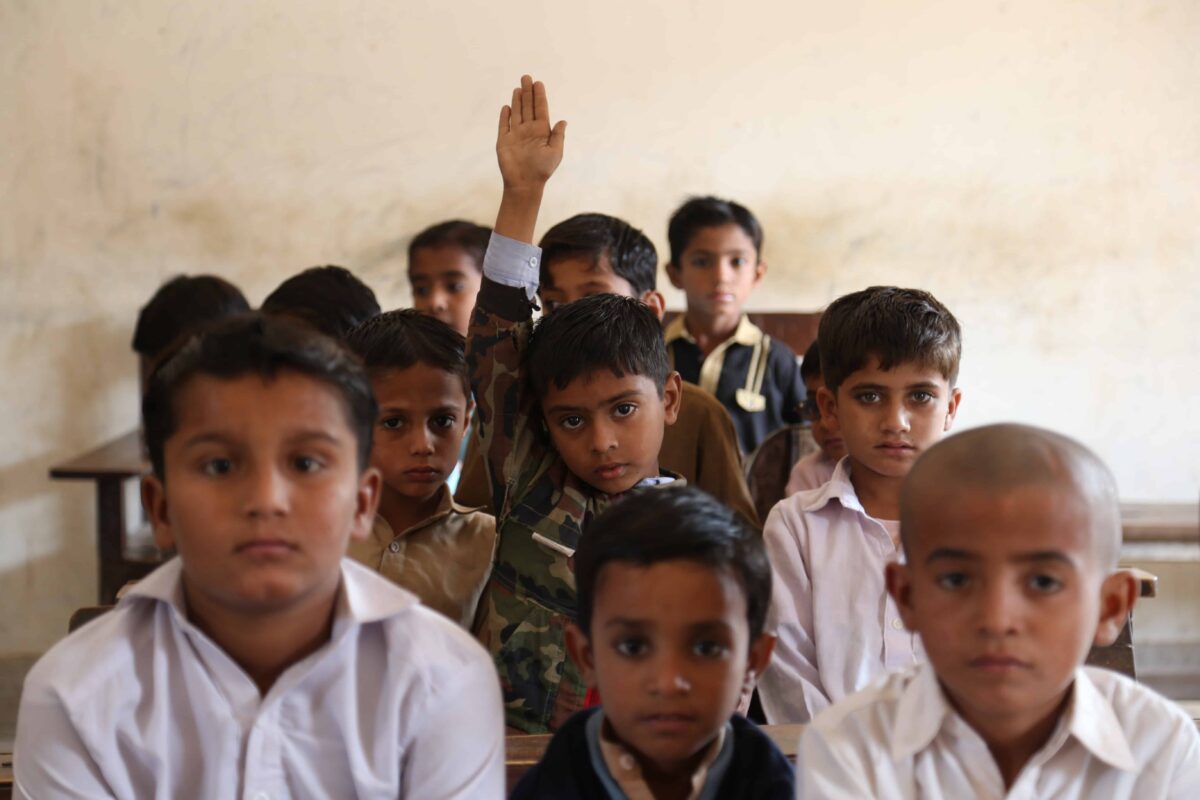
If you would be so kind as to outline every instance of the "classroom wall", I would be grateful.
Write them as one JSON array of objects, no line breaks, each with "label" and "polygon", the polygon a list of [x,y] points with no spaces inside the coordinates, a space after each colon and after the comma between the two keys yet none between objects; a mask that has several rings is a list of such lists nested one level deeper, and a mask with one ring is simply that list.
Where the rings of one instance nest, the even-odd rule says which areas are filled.
[{"label": "classroom wall", "polygon": [[1190,0],[761,1],[433,2],[0,0],[0,361],[4,366],[0,442],[0,655],[40,652],[63,633],[70,610],[95,600],[94,500],[91,485],[48,481],[47,468],[136,425],[136,378],[129,341],[136,310],[161,281],[179,272],[215,272],[237,282],[255,303],[287,274],[314,264],[344,263],[373,284],[387,307],[407,302],[402,253],[410,233],[451,215],[490,221],[500,194],[492,147],[498,109],[523,70],[548,81],[554,116],[569,119],[566,159],[547,195],[545,222],[587,209],[617,213],[645,228],[664,251],[670,209],[691,193],[714,192],[747,202],[766,225],[769,274],[752,307],[762,310],[815,310],[841,293],[884,282],[930,288],[960,316],[966,335],[961,426],[1017,418],[1081,437],[1113,464],[1126,499],[1196,501],[1200,483],[1198,299],[1200,292],[1200,5]]}]

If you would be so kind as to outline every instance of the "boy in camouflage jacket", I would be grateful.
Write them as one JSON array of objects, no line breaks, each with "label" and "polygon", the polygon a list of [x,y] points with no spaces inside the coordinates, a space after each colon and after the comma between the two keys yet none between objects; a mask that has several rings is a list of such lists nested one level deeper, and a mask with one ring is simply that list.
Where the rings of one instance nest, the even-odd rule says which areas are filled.
[{"label": "boy in camouflage jacket", "polygon": [[586,685],[565,651],[565,629],[575,614],[576,593],[571,556],[587,523],[618,497],[633,489],[676,482],[675,476],[661,474],[657,460],[665,426],[676,420],[682,383],[669,367],[657,317],[635,299],[602,294],[572,303],[533,326],[532,317],[539,276],[540,249],[531,244],[544,186],[562,159],[565,121],[551,129],[544,87],[526,76],[501,114],[496,150],[505,189],[484,264],[484,277],[469,331],[468,366],[481,422],[476,433],[486,457],[497,522],[498,544],[493,572],[482,595],[475,632],[494,657],[504,692],[507,724],[513,732],[538,733],[553,731],[584,704]]}]

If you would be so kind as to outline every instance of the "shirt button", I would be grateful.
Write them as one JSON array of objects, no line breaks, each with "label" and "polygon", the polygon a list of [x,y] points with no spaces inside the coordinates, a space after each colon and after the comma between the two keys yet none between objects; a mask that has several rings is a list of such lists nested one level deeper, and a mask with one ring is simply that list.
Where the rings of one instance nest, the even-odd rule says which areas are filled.
[{"label": "shirt button", "polygon": [[529,264],[532,266],[537,266],[538,262],[538,258],[536,257],[530,257],[529,260]]},{"label": "shirt button", "polygon": [[903,630],[904,626],[903,621],[899,618],[893,619],[891,624],[894,630]]},{"label": "shirt button", "polygon": [[388,548],[390,552],[394,554],[399,552],[401,548],[400,541],[394,541],[389,544]]}]

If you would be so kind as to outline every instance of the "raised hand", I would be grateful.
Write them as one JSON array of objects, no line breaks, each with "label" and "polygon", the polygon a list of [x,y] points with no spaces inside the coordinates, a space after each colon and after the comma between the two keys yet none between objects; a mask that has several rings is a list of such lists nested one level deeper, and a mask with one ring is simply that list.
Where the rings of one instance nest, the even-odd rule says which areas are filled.
[{"label": "raised hand", "polygon": [[505,189],[541,189],[562,161],[566,124],[564,120],[551,127],[545,86],[540,82],[534,82],[528,74],[521,77],[521,85],[513,90],[511,106],[507,105],[501,109],[496,147],[497,156]]}]

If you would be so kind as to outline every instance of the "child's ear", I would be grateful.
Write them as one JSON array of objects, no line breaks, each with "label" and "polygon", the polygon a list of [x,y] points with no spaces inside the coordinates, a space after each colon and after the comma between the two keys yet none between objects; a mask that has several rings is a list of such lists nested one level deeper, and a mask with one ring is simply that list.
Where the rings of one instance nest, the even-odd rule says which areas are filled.
[{"label": "child's ear", "polygon": [[677,420],[682,400],[682,380],[680,374],[676,371],[672,371],[667,377],[663,387],[664,421],[666,425],[673,425]]},{"label": "child's ear", "polygon": [[951,392],[944,424],[944,431],[949,432],[955,419],[958,408],[961,401],[962,395],[961,389],[955,387]]},{"label": "child's ear", "polygon": [[672,262],[668,262],[666,265],[666,270],[669,280],[674,288],[682,290],[684,288],[682,284],[679,267]]},{"label": "child's ear", "polygon": [[746,681],[748,685],[753,685],[763,673],[769,664],[777,640],[775,636],[763,632],[750,644],[747,663]]},{"label": "child's ear", "polygon": [[906,628],[910,631],[916,631],[915,618],[912,603],[912,574],[909,565],[892,561],[887,564],[885,570],[885,582],[887,590],[893,599],[900,614]]},{"label": "child's ear", "polygon": [[840,433],[840,425],[837,418],[836,411],[836,397],[827,387],[821,386],[817,391],[817,403],[820,410],[822,422],[831,433]]},{"label": "child's ear", "polygon": [[1129,570],[1117,570],[1106,578],[1100,587],[1100,615],[1093,644],[1100,646],[1109,646],[1115,641],[1126,623],[1138,596],[1139,586],[1137,579]]},{"label": "child's ear", "polygon": [[164,482],[152,473],[144,476],[141,480],[140,491],[143,508],[152,527],[154,541],[160,550],[165,552],[176,548],[171,527]]},{"label": "child's ear", "polygon": [[359,476],[359,483],[356,495],[356,506],[350,536],[352,540],[364,540],[368,538],[373,526],[380,497],[382,478],[380,471],[374,467],[370,466]]},{"label": "child's ear", "polygon": [[663,295],[655,289],[650,289],[643,293],[639,299],[654,312],[660,323],[662,322],[665,312],[665,299]]},{"label": "child's ear", "polygon": [[590,687],[596,687],[594,663],[594,655],[590,641],[587,636],[577,624],[570,622],[565,629],[567,651],[570,657],[579,669],[585,683]]},{"label": "child's ear", "polygon": [[768,266],[765,261],[760,260],[755,268],[755,272],[754,285],[757,286],[762,280],[767,272]]}]

